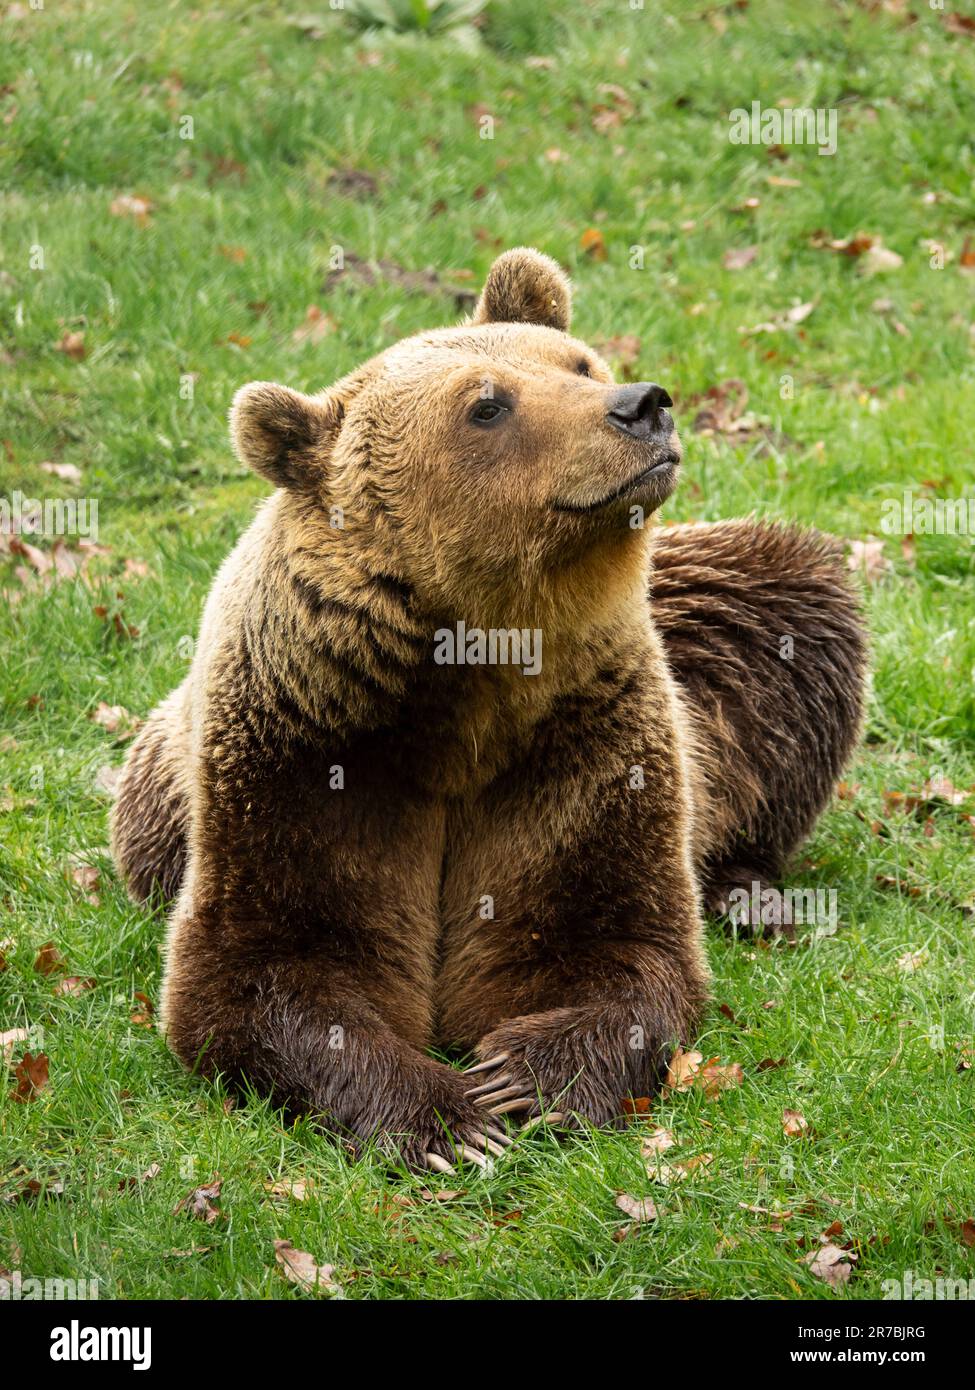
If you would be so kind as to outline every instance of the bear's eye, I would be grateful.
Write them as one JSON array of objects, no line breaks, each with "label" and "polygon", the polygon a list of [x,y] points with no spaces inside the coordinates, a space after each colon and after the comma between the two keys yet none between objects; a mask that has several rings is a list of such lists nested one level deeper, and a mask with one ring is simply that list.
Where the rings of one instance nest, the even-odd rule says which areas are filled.
[{"label": "bear's eye", "polygon": [[493,424],[508,412],[508,408],[495,400],[482,400],[472,411],[470,417],[472,421],[478,424]]},{"label": "bear's eye", "polygon": [[576,373],[581,376],[587,377],[591,377],[592,373],[589,365],[587,361],[582,358],[577,364],[576,369]]}]

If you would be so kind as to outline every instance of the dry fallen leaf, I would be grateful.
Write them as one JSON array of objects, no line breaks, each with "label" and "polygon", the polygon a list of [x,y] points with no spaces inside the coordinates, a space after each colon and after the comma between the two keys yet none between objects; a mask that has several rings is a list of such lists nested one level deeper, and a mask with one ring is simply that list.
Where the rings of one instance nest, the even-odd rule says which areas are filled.
[{"label": "dry fallen leaf", "polygon": [[49,1084],[49,1057],[43,1053],[32,1055],[28,1050],[14,1070],[17,1085],[10,1097],[16,1101],[22,1103],[34,1100],[39,1092]]},{"label": "dry fallen leaf", "polygon": [[666,1095],[671,1090],[681,1092],[689,1090],[693,1084],[695,1075],[704,1061],[703,1054],[693,1050],[686,1051],[677,1045],[671,1057],[666,1078],[662,1087],[662,1094]]},{"label": "dry fallen leaf", "polygon": [[124,740],[132,737],[138,732],[142,722],[140,718],[131,714],[126,708],[120,705],[110,705],[101,700],[89,716],[91,721],[111,733],[118,734],[119,738]]},{"label": "dry fallen leaf", "polygon": [[301,1202],[311,1193],[315,1186],[314,1179],[280,1180],[275,1182],[267,1181],[264,1185],[265,1190],[275,1199],[291,1199]]},{"label": "dry fallen leaf", "polygon": [[77,996],[82,994],[86,991],[95,987],[97,981],[93,978],[84,978],[76,976],[69,976],[59,981],[54,988],[54,994],[58,996]]},{"label": "dry fallen leaf", "polygon": [[65,964],[65,960],[52,941],[41,946],[35,959],[33,967],[35,972],[47,975],[59,972]]},{"label": "dry fallen leaf", "polygon": [[847,567],[851,572],[863,574],[868,582],[875,582],[892,567],[884,552],[884,541],[869,539],[865,541],[850,540],[850,552],[847,558]]},{"label": "dry fallen leaf", "polygon": [[131,217],[140,226],[144,227],[148,225],[153,206],[149,199],[140,196],[126,195],[121,195],[110,203],[110,214],[119,217]]},{"label": "dry fallen leaf", "polygon": [[99,769],[94,780],[94,785],[97,790],[113,798],[117,795],[123,767],[106,765]]},{"label": "dry fallen leaf", "polygon": [[85,337],[84,332],[65,330],[55,349],[76,361],[82,361],[86,355]]},{"label": "dry fallen leaf", "polygon": [[724,254],[722,261],[724,268],[730,270],[739,270],[745,268],[755,260],[758,254],[758,246],[752,246],[728,249]]},{"label": "dry fallen leaf", "polygon": [[139,1188],[144,1183],[153,1179],[158,1176],[162,1169],[160,1163],[152,1163],[139,1177],[131,1176],[118,1181],[118,1191],[126,1191]]},{"label": "dry fallen leaf", "polygon": [[916,952],[908,952],[898,958],[896,962],[898,969],[906,973],[913,973],[922,968],[928,959],[928,954],[924,949]]},{"label": "dry fallen leaf", "polygon": [[704,1064],[694,1078],[694,1083],[702,1085],[706,1097],[711,1100],[716,1099],[721,1092],[741,1085],[744,1079],[744,1071],[741,1064],[719,1065],[717,1056]]},{"label": "dry fallen leaf", "polygon": [[68,868],[68,875],[71,881],[80,889],[85,900],[95,906],[99,906],[101,901],[98,891],[100,884],[100,871],[97,867],[79,860],[70,864]]},{"label": "dry fallen leaf", "polygon": [[335,1267],[331,1265],[318,1265],[308,1252],[296,1250],[289,1240],[274,1240],[275,1260],[287,1279],[305,1289],[316,1292],[335,1293],[340,1290],[340,1286],[333,1278]]},{"label": "dry fallen leaf", "polygon": [[72,464],[62,464],[50,462],[42,462],[39,466],[42,472],[57,476],[60,480],[74,484],[80,484],[82,480],[81,470]]},{"label": "dry fallen leaf", "polygon": [[602,233],[599,229],[591,227],[584,231],[580,239],[580,249],[593,260],[603,262],[607,260],[608,254]]},{"label": "dry fallen leaf", "polygon": [[212,1225],[224,1215],[214,1203],[219,1200],[223,1180],[216,1174],[208,1183],[194,1189],[178,1202],[173,1210],[173,1214],[183,1213]]},{"label": "dry fallen leaf", "polygon": [[641,1146],[641,1157],[650,1158],[675,1146],[676,1142],[671,1131],[665,1128],[658,1126],[649,1134],[644,1137]]},{"label": "dry fallen leaf", "polygon": [[808,1122],[800,1112],[784,1108],[782,1116],[782,1124],[783,1134],[787,1137],[806,1137],[809,1132]]},{"label": "dry fallen leaf", "polygon": [[705,1153],[691,1158],[674,1163],[651,1156],[647,1159],[646,1166],[647,1176],[652,1180],[666,1186],[685,1180],[698,1169],[709,1166],[713,1160],[713,1154]]},{"label": "dry fallen leaf", "polygon": [[643,1223],[655,1220],[658,1214],[654,1202],[649,1198],[638,1198],[626,1193],[621,1192],[616,1195],[615,1206],[634,1222]]},{"label": "dry fallen leaf", "polygon": [[307,308],[304,321],[292,334],[292,341],[297,344],[307,343],[316,344],[320,342],[338,326],[335,320],[316,306],[312,305]]},{"label": "dry fallen leaf", "polygon": [[843,1288],[848,1282],[853,1271],[852,1262],[857,1259],[857,1254],[832,1244],[828,1243],[804,1255],[803,1260],[813,1275],[827,1283],[833,1289]]},{"label": "dry fallen leaf", "polygon": [[141,1004],[141,1009],[132,1009],[130,1021],[135,1024],[150,1028],[154,1026],[153,1021],[154,1007],[147,995],[140,991],[136,991],[133,998]]}]

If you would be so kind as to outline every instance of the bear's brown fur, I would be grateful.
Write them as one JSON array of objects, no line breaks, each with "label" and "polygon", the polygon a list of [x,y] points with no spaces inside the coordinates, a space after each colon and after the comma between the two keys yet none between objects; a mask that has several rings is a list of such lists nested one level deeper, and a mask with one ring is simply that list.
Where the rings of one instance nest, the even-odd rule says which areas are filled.
[{"label": "bear's brown fur", "polygon": [[[746,521],[655,529],[638,525],[675,487],[680,452],[663,390],[645,383],[620,390],[593,349],[569,336],[570,288],[558,266],[536,252],[518,249],[496,261],[471,324],[408,338],[314,398],[262,383],[237,393],[230,422],[236,452],[277,487],[214,581],[190,677],[150,718],[128,757],[113,820],[114,857],[135,898],[180,889],[170,922],[162,1018],[171,1046],[188,1066],[254,1085],[288,1107],[312,1112],[355,1145],[374,1136],[416,1167],[499,1150],[501,1113],[614,1123],[627,1097],[652,1094],[674,1042],[690,1040],[709,985],[702,945],[701,895],[719,910],[731,889],[776,876],[825,803],[858,734],[864,647],[858,610],[832,543],[807,531]],[[434,645],[461,620],[473,629],[540,629],[544,648],[537,675],[503,664],[437,664]],[[425,1054],[433,1044],[476,1049],[481,1085]]]}]

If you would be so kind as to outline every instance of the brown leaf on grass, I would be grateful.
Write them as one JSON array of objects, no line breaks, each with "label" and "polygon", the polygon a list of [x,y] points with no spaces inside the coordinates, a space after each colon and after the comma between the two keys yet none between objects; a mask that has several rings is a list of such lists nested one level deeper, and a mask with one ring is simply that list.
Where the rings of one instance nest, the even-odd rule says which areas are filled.
[{"label": "brown leaf on grass", "polygon": [[81,891],[86,901],[95,906],[99,906],[101,901],[98,892],[100,885],[100,871],[96,866],[77,860],[68,865],[68,877]]},{"label": "brown leaf on grass", "polygon": [[149,1028],[154,1026],[153,1016],[154,1012],[154,1007],[147,995],[140,991],[136,991],[133,999],[140,1004],[142,1008],[134,1008],[130,1017],[130,1021],[135,1024]]},{"label": "brown leaf on grass", "polygon": [[580,248],[584,254],[594,261],[604,262],[609,258],[603,235],[599,228],[591,227],[582,232],[579,243]]},{"label": "brown leaf on grass", "polygon": [[123,1192],[139,1188],[146,1182],[150,1181],[158,1176],[162,1169],[160,1163],[153,1163],[139,1176],[130,1176],[119,1181],[118,1190]]},{"label": "brown leaf on grass", "polygon": [[663,1160],[652,1155],[646,1161],[646,1171],[649,1178],[665,1186],[669,1186],[687,1179],[698,1169],[708,1167],[713,1161],[713,1153],[705,1153],[672,1164],[669,1160]]},{"label": "brown leaf on grass", "polygon": [[142,719],[131,714],[126,708],[119,705],[109,705],[101,700],[89,716],[91,721],[108,732],[118,735],[120,740],[126,740],[135,736],[142,724]]},{"label": "brown leaf on grass", "polygon": [[83,331],[77,331],[65,330],[61,338],[55,346],[56,350],[64,354],[73,360],[80,361],[84,359],[86,355],[85,336]]},{"label": "brown leaf on grass", "polygon": [[48,1199],[58,1198],[64,1195],[64,1182],[49,1177],[43,1181],[33,1178],[29,1179],[23,1187],[3,1199],[10,1204],[33,1203],[41,1198]]},{"label": "brown leaf on grass", "polygon": [[250,347],[252,340],[251,336],[235,331],[231,331],[227,336],[225,341],[238,347],[244,350]]},{"label": "brown leaf on grass", "polygon": [[335,1265],[318,1265],[310,1253],[294,1248],[289,1240],[274,1240],[275,1260],[287,1279],[308,1291],[333,1294],[339,1291],[341,1286],[334,1279]]},{"label": "brown leaf on grass", "polygon": [[858,232],[851,237],[839,239],[831,237],[829,233],[821,229],[812,233],[809,244],[815,249],[828,250],[842,254],[852,258],[858,258],[867,252],[878,243],[879,239],[863,232]]},{"label": "brown leaf on grass", "polygon": [[789,1064],[787,1058],[783,1057],[778,1059],[766,1058],[759,1061],[756,1065],[756,1071],[762,1072],[783,1067]]},{"label": "brown leaf on grass", "polygon": [[969,236],[965,238],[958,262],[959,268],[965,271],[970,271],[975,270],[975,246],[973,246],[973,238]]},{"label": "brown leaf on grass", "polygon": [[784,1109],[782,1115],[782,1124],[783,1134],[787,1137],[808,1137],[810,1133],[809,1123],[800,1112],[789,1109]]},{"label": "brown leaf on grass", "polygon": [[744,1079],[744,1071],[742,1065],[737,1063],[722,1065],[718,1064],[718,1058],[714,1057],[704,1064],[694,1078],[694,1084],[702,1085],[706,1098],[712,1100],[717,1099],[721,1092],[741,1085]]},{"label": "brown leaf on grass", "polygon": [[[957,1044],[957,1049],[959,1053],[959,1057],[956,1066],[956,1072],[961,1073],[971,1070],[975,1059],[975,1049],[966,1044]],[[2,1036],[0,1036],[0,1041],[2,1041]]]},{"label": "brown leaf on grass", "polygon": [[42,462],[39,466],[40,470],[57,477],[62,481],[80,485],[83,476],[81,470],[75,465],[68,463],[61,464],[52,462]]},{"label": "brown leaf on grass", "polygon": [[239,264],[243,264],[247,258],[247,252],[244,247],[233,245],[224,245],[222,244],[217,246],[217,253],[234,263]]},{"label": "brown leaf on grass", "polygon": [[297,344],[311,343],[316,344],[320,342],[338,327],[335,320],[315,305],[311,305],[307,309],[303,323],[292,332],[292,341]]},{"label": "brown leaf on grass", "polygon": [[462,1189],[454,1190],[445,1189],[433,1190],[426,1188],[422,1188],[419,1194],[422,1200],[428,1202],[450,1202],[464,1195],[466,1190]]},{"label": "brown leaf on grass", "polygon": [[173,1214],[184,1213],[209,1225],[216,1223],[224,1215],[215,1204],[220,1198],[222,1179],[217,1174],[206,1184],[195,1188],[179,1201],[173,1210]]},{"label": "brown leaf on grass", "polygon": [[830,1242],[804,1255],[803,1260],[815,1277],[826,1282],[832,1289],[841,1289],[848,1283],[853,1271],[853,1262],[858,1258],[854,1252],[845,1250]]},{"label": "brown leaf on grass", "polygon": [[733,271],[743,269],[754,262],[758,254],[758,247],[754,245],[746,247],[730,248],[724,252],[722,264],[725,269]]},{"label": "brown leaf on grass", "polygon": [[658,1214],[656,1206],[650,1198],[638,1198],[624,1192],[618,1192],[615,1199],[615,1206],[635,1223],[645,1223],[657,1219]]},{"label": "brown leaf on grass", "polygon": [[847,567],[850,572],[863,574],[867,581],[871,583],[876,582],[892,568],[884,553],[884,541],[869,538],[865,541],[855,539],[850,541],[850,549],[847,559]]},{"label": "brown leaf on grass", "polygon": [[6,1070],[12,1060],[13,1053],[17,1044],[28,1040],[30,1036],[30,1030],[25,1028],[16,1028],[0,1032],[0,1069]]},{"label": "brown leaf on grass", "polygon": [[649,1097],[628,1097],[622,1097],[622,1109],[624,1113],[631,1116],[646,1115],[650,1113],[651,1105],[651,1101]]},{"label": "brown leaf on grass", "polygon": [[153,205],[149,199],[141,196],[124,194],[114,199],[110,205],[110,213],[114,216],[133,219],[141,227],[148,227],[153,209]]},{"label": "brown leaf on grass", "polygon": [[671,1131],[663,1127],[658,1126],[649,1134],[643,1137],[641,1148],[641,1158],[651,1158],[675,1146],[676,1141]]},{"label": "brown leaf on grass", "polygon": [[50,572],[53,567],[53,561],[49,553],[25,541],[19,536],[10,536],[8,547],[11,554],[20,554],[25,558],[38,575],[42,576]]},{"label": "brown leaf on grass", "polygon": [[694,1050],[685,1050],[677,1045],[671,1057],[666,1078],[661,1089],[664,1097],[671,1091],[683,1092],[689,1090],[694,1082],[694,1078],[704,1061],[703,1054]]},{"label": "brown leaf on grass", "polygon": [[85,978],[74,976],[68,976],[59,981],[54,987],[54,995],[73,997],[82,994],[88,990],[94,988],[97,982],[93,977]]},{"label": "brown leaf on grass", "polygon": [[314,1179],[306,1178],[291,1180],[265,1181],[264,1188],[273,1199],[292,1199],[299,1202],[303,1202],[315,1187]]},{"label": "brown leaf on grass", "polygon": [[48,975],[60,972],[66,963],[63,957],[53,942],[47,942],[40,948],[34,962],[33,968],[36,973]]},{"label": "brown leaf on grass", "polygon": [[698,407],[691,426],[694,431],[708,437],[721,436],[734,446],[747,446],[757,442],[762,447],[770,445],[780,450],[794,444],[792,440],[761,422],[753,412],[745,412],[749,394],[744,382],[739,379],[729,379],[687,398],[687,408]]},{"label": "brown leaf on grass", "polygon": [[914,973],[920,969],[927,963],[928,957],[927,951],[921,950],[916,952],[908,952],[898,958],[896,962],[897,968],[905,973]]},{"label": "brown leaf on grass", "polygon": [[959,1227],[959,1232],[962,1242],[967,1248],[971,1249],[975,1248],[975,1220],[969,1218],[963,1221]]},{"label": "brown leaf on grass", "polygon": [[211,166],[207,181],[209,186],[213,187],[217,180],[235,178],[241,183],[247,182],[247,168],[242,162],[227,155],[216,155],[212,153],[206,153],[205,156]]},{"label": "brown leaf on grass", "polygon": [[975,18],[956,12],[951,12],[943,17],[943,22],[947,31],[958,36],[975,37]]},{"label": "brown leaf on grass", "polygon": [[41,1090],[49,1084],[49,1057],[43,1053],[32,1054],[27,1050],[14,1069],[16,1081],[16,1089],[10,1093],[12,1099],[20,1104],[33,1101]]},{"label": "brown leaf on grass", "polygon": [[106,765],[97,770],[94,780],[95,789],[113,799],[117,795],[123,768],[119,766]]}]

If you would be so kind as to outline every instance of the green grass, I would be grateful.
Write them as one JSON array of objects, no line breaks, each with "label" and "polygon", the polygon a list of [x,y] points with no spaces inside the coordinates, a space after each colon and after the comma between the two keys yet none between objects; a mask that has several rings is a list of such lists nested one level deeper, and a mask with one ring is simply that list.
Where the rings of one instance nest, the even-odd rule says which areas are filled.
[{"label": "green grass", "polygon": [[[744,1083],[710,1102],[697,1090],[654,1103],[654,1120],[674,1130],[677,1159],[710,1152],[714,1160],[677,1188],[648,1182],[634,1133],[531,1140],[487,1177],[432,1178],[427,1187],[465,1189],[451,1202],[424,1202],[419,1179],[388,1181],[377,1161],[353,1166],[308,1127],[286,1128],[258,1100],[235,1109],[184,1075],[155,1032],[130,1021],[136,990],[157,997],[162,917],[129,905],[104,856],[98,906],[65,876],[69,855],[105,846],[107,802],[94,775],[124,752],[89,716],[100,700],[144,715],[180,678],[210,578],[264,490],[232,461],[225,414],[235,387],[257,377],[315,390],[396,338],[454,317],[453,297],[405,293],[397,285],[322,287],[332,248],[437,271],[455,288],[476,288],[498,248],[533,243],[564,261],[577,281],[576,332],[593,342],[629,332],[641,338],[631,376],[662,381],[677,397],[687,453],[684,487],[665,515],[709,519],[746,513],[801,519],[855,539],[880,535],[881,502],[907,486],[954,498],[973,486],[973,278],[958,266],[973,210],[975,41],[914,0],[915,24],[851,0],[769,0],[742,10],[693,4],[489,4],[478,50],[449,39],[362,33],[323,3],[318,38],[278,4],[61,3],[0,22],[0,179],[4,188],[0,269],[0,495],[97,497],[103,545],[83,582],[30,585],[2,555],[0,850],[0,1030],[29,1026],[50,1059],[51,1084],[29,1105],[0,1098],[0,1197],[18,1194],[29,1178],[63,1184],[61,1194],[3,1205],[0,1264],[32,1276],[99,1277],[103,1297],[303,1297],[274,1268],[276,1237],[331,1263],[351,1298],[876,1298],[886,1278],[975,1275],[958,1223],[974,1217],[972,1072],[956,1070],[960,1046],[971,1046],[975,1000],[973,921],[956,908],[971,892],[974,829],[959,807],[923,817],[888,811],[882,794],[940,775],[975,784],[975,562],[967,538],[918,536],[913,564],[888,540],[892,568],[868,589],[875,673],[866,741],[843,798],[824,817],[790,881],[838,890],[841,927],[834,936],[764,946],[711,933],[715,996],[697,1047],[744,1068]],[[840,109],[837,156],[793,146],[785,163],[727,141],[727,111],[755,100]],[[692,434],[690,397],[731,376],[747,382],[750,410],[793,443],[770,452]],[[801,1257],[835,1219],[860,1256],[845,1293],[813,1279]],[[901,268],[869,278],[853,259],[810,244],[819,229],[838,239],[864,230],[900,254]],[[177,1199],[219,1171],[226,1217],[209,1227],[172,1213]],[[32,961],[50,940],[93,989],[63,998]],[[659,1220],[617,1242],[616,1190],[656,1196]],[[591,126],[604,82],[626,89],[625,120],[602,134]],[[817,306],[800,326],[754,337],[742,331],[809,300]],[[264,1182],[306,1175],[317,1184],[306,1202],[274,1203]],[[336,321],[320,342],[292,340],[312,304]],[[337,170],[371,174],[375,193],[356,199],[329,177]],[[109,212],[121,194],[151,200],[148,225]],[[782,1109],[801,1110],[815,1137],[785,1139]],[[54,349],[66,329],[85,333],[83,361]],[[586,256],[579,239],[592,226],[603,232],[606,261]],[[80,468],[76,488],[41,471],[42,460]],[[723,269],[725,250],[759,246],[747,269]],[[156,1162],[160,1176],[124,1193],[118,1184]],[[794,1212],[781,1228],[741,1204]],[[927,240],[942,242],[952,258],[931,269]],[[878,885],[878,876],[920,886],[920,897]],[[493,141],[477,136],[484,112],[498,118]],[[118,608],[139,635],[119,636],[111,619]],[[645,247],[643,271],[629,270],[630,247]],[[921,950],[925,962],[910,974],[897,961]],[[125,574],[127,558],[147,563],[147,577]],[[178,138],[183,115],[193,116],[194,140]]]}]

